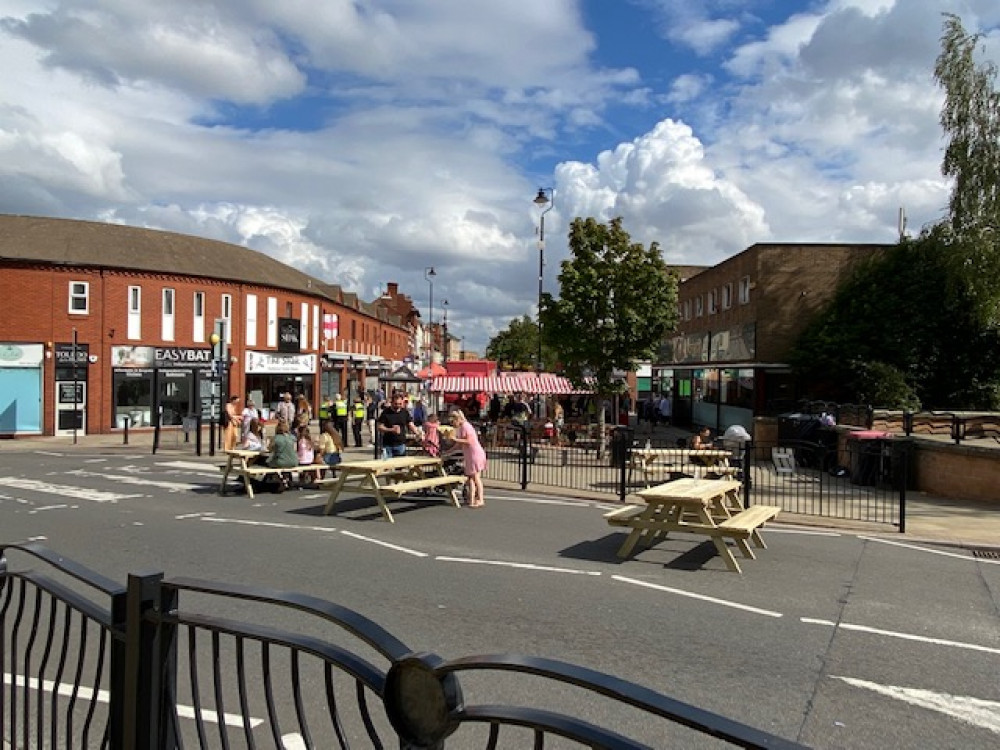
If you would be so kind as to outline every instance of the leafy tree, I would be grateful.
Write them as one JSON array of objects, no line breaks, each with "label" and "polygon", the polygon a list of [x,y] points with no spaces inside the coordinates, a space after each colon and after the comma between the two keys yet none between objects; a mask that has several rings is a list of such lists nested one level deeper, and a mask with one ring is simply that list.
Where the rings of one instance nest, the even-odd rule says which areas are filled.
[{"label": "leafy tree", "polygon": [[[677,280],[664,263],[657,242],[647,249],[640,243],[633,243],[618,217],[604,225],[592,218],[575,218],[570,227],[569,244],[572,258],[562,262],[559,279],[560,297],[556,299],[546,293],[542,298],[541,318],[544,337],[566,374],[578,387],[591,389],[601,396],[620,392],[622,386],[615,375],[618,370],[635,370],[637,360],[652,360],[662,340],[675,327],[677,315]],[[604,410],[598,408],[599,422],[603,431]]]},{"label": "leafy tree", "polygon": [[962,282],[969,286],[976,312],[987,324],[996,325],[1000,319],[1000,178],[1000,94],[995,87],[997,66],[988,60],[977,64],[976,56],[981,34],[969,35],[956,15],[946,14],[940,52],[934,68],[935,79],[944,90],[945,100],[939,118],[947,141],[942,167],[943,174],[954,179],[947,224],[951,234],[951,256]]},{"label": "leafy tree", "polygon": [[[534,370],[536,362],[538,347],[538,324],[526,315],[521,318],[512,319],[506,329],[500,332],[490,340],[486,350],[486,357],[508,365],[517,370]],[[547,360],[546,353],[543,349],[543,360]]]}]

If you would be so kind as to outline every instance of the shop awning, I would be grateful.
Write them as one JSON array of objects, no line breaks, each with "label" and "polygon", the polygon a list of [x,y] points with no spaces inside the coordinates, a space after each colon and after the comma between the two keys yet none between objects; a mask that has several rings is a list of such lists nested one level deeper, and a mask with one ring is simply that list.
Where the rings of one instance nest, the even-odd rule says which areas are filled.
[{"label": "shop awning", "polygon": [[551,375],[519,374],[520,375],[482,376],[468,376],[458,377],[450,376],[434,378],[429,389],[433,392],[450,393],[476,393],[480,392],[508,394],[520,393],[562,395],[577,394],[589,394],[590,391],[576,389],[568,379],[560,376]]}]

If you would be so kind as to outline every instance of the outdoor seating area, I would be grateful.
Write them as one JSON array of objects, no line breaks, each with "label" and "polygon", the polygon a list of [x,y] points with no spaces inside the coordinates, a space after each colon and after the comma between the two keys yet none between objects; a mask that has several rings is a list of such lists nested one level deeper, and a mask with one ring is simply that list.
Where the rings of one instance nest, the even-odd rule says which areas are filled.
[{"label": "outdoor seating area", "polygon": [[632,475],[639,475],[647,488],[666,480],[679,478],[681,474],[693,478],[734,478],[739,469],[730,465],[731,452],[727,450],[711,449],[665,448],[648,448],[640,449],[632,448],[629,467],[631,483]]},{"label": "outdoor seating area", "polygon": [[231,476],[242,482],[249,499],[255,498],[254,482],[274,478],[280,479],[286,475],[298,475],[300,482],[306,477],[312,486],[321,487],[328,483],[335,482],[336,478],[316,478],[320,472],[332,471],[324,464],[290,467],[272,467],[260,462],[269,455],[267,451],[236,449],[226,451],[227,462],[219,465],[222,476],[219,493],[224,496],[228,490],[228,482]]},{"label": "outdoor seating area", "polygon": [[756,559],[751,544],[760,549],[767,548],[758,530],[778,515],[781,507],[762,505],[744,508],[740,495],[741,483],[730,479],[699,479],[685,478],[651,487],[636,493],[645,505],[627,505],[605,514],[605,519],[609,525],[631,529],[617,554],[622,560],[665,539],[670,532],[681,532],[708,536],[729,570],[738,573],[742,571],[727,542],[732,540],[745,559]]}]

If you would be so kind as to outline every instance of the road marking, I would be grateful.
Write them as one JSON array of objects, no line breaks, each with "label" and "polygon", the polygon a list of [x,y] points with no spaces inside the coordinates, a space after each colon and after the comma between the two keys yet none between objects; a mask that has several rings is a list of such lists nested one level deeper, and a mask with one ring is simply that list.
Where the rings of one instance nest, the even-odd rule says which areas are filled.
[{"label": "road marking", "polygon": [[442,556],[437,556],[434,560],[449,562],[489,565],[539,571],[544,572],[553,572],[574,574],[579,575],[598,576],[602,575],[599,571],[587,571],[575,569],[540,565],[528,563],[519,563],[504,561]]},{"label": "road marking", "polygon": [[[109,692],[102,689],[95,691],[91,688],[84,686],[76,686],[60,683],[57,687],[54,681],[46,680],[40,681],[35,677],[28,678],[26,684],[24,675],[13,676],[5,672],[3,676],[3,682],[7,685],[12,685],[14,689],[22,688],[51,693],[55,690],[59,696],[71,697],[75,694],[79,700],[94,701],[101,703],[109,703]],[[224,723],[228,726],[241,728],[244,724],[242,715],[227,713],[222,714]],[[193,707],[180,704],[176,706],[178,717],[191,719],[195,719],[195,711]],[[202,720],[218,724],[218,713],[211,709],[201,709],[200,713]],[[263,723],[263,719],[249,717],[251,728],[255,728]]]},{"label": "road marking", "polygon": [[828,537],[839,537],[842,535],[835,532],[821,531],[817,531],[809,529],[784,527],[779,528],[777,525],[768,525],[766,529],[768,533],[789,534],[794,534],[815,536]]},{"label": "road marking", "polygon": [[879,684],[854,678],[831,675],[832,679],[840,680],[852,686],[867,689],[882,695],[942,713],[972,725],[1000,734],[1000,702],[986,700],[965,696],[961,696],[921,689]]},{"label": "road marking", "polygon": [[171,461],[167,462],[157,462],[155,465],[159,467],[178,469],[184,470],[186,472],[215,477],[219,476],[218,471],[212,471],[212,466],[199,462],[177,461]]},{"label": "road marking", "polygon": [[318,531],[327,533],[336,532],[336,528],[326,527],[298,525],[274,522],[256,521],[241,519],[235,519],[221,518],[198,514],[193,514],[185,517],[199,517],[202,521],[218,523],[262,527],[277,528],[291,530],[301,530]]},{"label": "road marking", "polygon": [[214,516],[216,512],[194,512],[196,513],[184,514],[175,516],[175,520],[185,520],[191,518],[198,518],[208,516]]},{"label": "road marking", "polygon": [[63,457],[64,454],[56,452],[44,451],[35,451],[39,455],[44,455],[56,457]]},{"label": "road marking", "polygon": [[89,489],[66,485],[52,484],[35,480],[12,477],[0,477],[0,485],[49,494],[53,494],[65,497],[69,497],[101,503],[117,503],[119,500],[144,497],[142,494],[127,494],[107,492],[94,489]]},{"label": "road marking", "polygon": [[[937,555],[950,557],[968,561],[974,560],[970,555],[948,552],[941,550],[930,549],[922,546],[871,537],[860,536],[857,538],[867,541],[875,542],[892,546],[900,547]],[[1000,560],[975,559],[976,562],[996,565],[1000,564]]]},{"label": "road marking", "polygon": [[352,538],[373,543],[384,547],[398,551],[418,557],[428,557],[428,554],[426,553],[396,545],[376,539],[364,536],[344,530],[341,533]]},{"label": "road marking", "polygon": [[107,474],[82,470],[71,470],[64,474],[92,478],[101,478],[125,484],[154,487],[174,492],[192,492],[196,490],[203,489],[204,485],[187,483],[158,481],[140,478],[128,475]]},{"label": "road marking", "polygon": [[55,505],[43,506],[35,508],[29,511],[29,514],[33,514],[44,511],[56,509],[63,509],[71,507],[65,504],[57,504]]},{"label": "road marking", "polygon": [[782,618],[783,614],[775,611],[767,610],[690,592],[678,589],[629,578],[613,574],[612,579],[619,581],[699,600],[752,613],[775,618]]},{"label": "road marking", "polygon": [[92,459],[87,459],[82,462],[84,463],[102,463],[107,462],[107,458],[90,458]]},{"label": "road marking", "polygon": [[996,648],[967,643],[879,629],[866,626],[854,625],[847,623],[835,623],[831,621],[804,617],[799,620],[805,624],[822,625],[855,632],[860,632],[944,646],[1000,655],[1000,648]]},{"label": "road marking", "polygon": [[282,736],[281,739],[283,750],[307,750],[307,746],[301,735],[297,733],[290,733]]}]

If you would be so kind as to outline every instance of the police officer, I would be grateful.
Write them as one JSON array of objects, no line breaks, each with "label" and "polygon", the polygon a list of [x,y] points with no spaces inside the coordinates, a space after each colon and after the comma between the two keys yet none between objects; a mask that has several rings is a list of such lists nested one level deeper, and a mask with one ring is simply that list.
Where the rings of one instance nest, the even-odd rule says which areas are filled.
[{"label": "police officer", "polygon": [[359,396],[354,399],[352,410],[352,429],[354,440],[354,447],[362,447],[362,426],[366,418],[366,406],[363,399]]},{"label": "police officer", "polygon": [[344,444],[348,444],[348,404],[341,394],[337,393],[334,398],[333,411],[333,416],[337,430],[341,433]]}]

